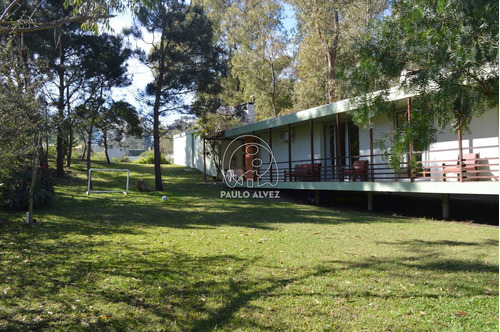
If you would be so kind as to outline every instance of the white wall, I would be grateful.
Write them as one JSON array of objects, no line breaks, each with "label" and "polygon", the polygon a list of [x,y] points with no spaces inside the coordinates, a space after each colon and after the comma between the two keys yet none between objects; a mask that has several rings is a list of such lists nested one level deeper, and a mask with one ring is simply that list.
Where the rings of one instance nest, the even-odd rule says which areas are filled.
[{"label": "white wall", "polygon": [[[464,149],[464,153],[479,153],[481,159],[496,158],[489,161],[485,160],[478,162],[484,164],[491,163],[498,164],[498,160],[499,152],[498,148],[499,142],[499,115],[498,110],[492,109],[485,112],[481,118],[475,118],[471,121],[470,132],[463,133],[462,144],[464,148],[470,147],[471,149]],[[431,167],[431,171],[439,173],[433,175],[435,181],[442,181],[442,176],[439,172],[443,162],[451,165],[457,163],[458,153],[458,138],[456,133],[448,125],[445,129],[440,131],[437,136],[437,142],[433,144],[429,147],[429,152],[424,153],[421,159],[425,162],[424,167]],[[386,116],[382,116],[374,121],[373,129],[374,143],[378,139],[385,133],[391,133],[394,129],[394,120]],[[360,129],[360,155],[369,155],[369,129]],[[478,174],[484,176],[492,175],[499,176],[498,166],[484,166],[479,169],[488,171],[489,172]],[[381,157],[375,157],[374,163],[384,163]],[[394,177],[391,174],[383,175],[378,174],[376,178],[385,177]],[[378,149],[374,149],[374,154],[379,154],[382,152]],[[385,168],[384,172],[391,172]],[[490,181],[493,179],[481,179]]]},{"label": "white wall", "polygon": [[[192,131],[187,133],[181,133],[174,136],[174,147],[173,152],[174,164],[197,169],[201,172],[203,172],[203,140],[193,135]],[[216,176],[216,171],[212,161],[207,156],[206,161],[206,170],[208,176]]]},{"label": "white wall", "polygon": [[179,133],[181,134],[174,135],[173,140],[174,140],[173,147],[173,163],[177,165],[188,166],[188,163],[190,166],[190,164],[187,159],[187,155],[191,153],[186,150],[187,141],[187,137],[186,133]]},{"label": "white wall", "polygon": [[[498,164],[499,148],[498,150],[499,140],[499,116],[498,109],[489,109],[479,118],[474,118],[471,122],[470,127],[470,131],[462,133],[462,139],[463,153],[479,153],[479,158],[484,160],[479,161],[479,164]],[[441,166],[443,162],[451,165],[457,163],[458,153],[458,138],[457,133],[453,131],[451,127],[447,126],[443,131],[439,132],[437,142],[431,145],[430,152],[425,154],[425,160],[430,161],[433,166]],[[498,166],[483,166],[478,169],[485,171],[477,175],[484,176],[499,175]],[[490,181],[493,179],[479,179]],[[451,149],[451,151],[442,151]]]},{"label": "white wall", "polygon": [[[303,164],[310,163],[311,157],[310,130],[309,123],[304,123],[302,126],[292,127],[291,154],[292,164],[292,168],[297,164]],[[279,174],[282,178],[283,174],[283,171],[288,169],[289,166],[288,161],[288,141],[280,140],[280,136],[286,127],[281,128],[273,128],[272,133],[272,152],[278,164]],[[313,127],[314,153],[315,163],[323,163],[319,159],[323,158],[323,135],[324,129],[322,123],[315,123]],[[266,163],[269,159],[269,154],[265,152],[261,154],[260,158]],[[259,136],[269,144],[269,133],[264,133]]]}]

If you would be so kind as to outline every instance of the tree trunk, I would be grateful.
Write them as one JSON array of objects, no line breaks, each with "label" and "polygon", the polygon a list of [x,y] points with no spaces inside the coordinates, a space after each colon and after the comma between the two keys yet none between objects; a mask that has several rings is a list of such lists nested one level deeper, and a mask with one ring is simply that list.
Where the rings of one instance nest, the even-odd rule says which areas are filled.
[{"label": "tree trunk", "polygon": [[92,148],[91,150],[92,142],[92,135],[94,123],[94,120],[92,120],[89,127],[87,145],[87,172],[90,170],[91,166],[91,156]]},{"label": "tree trunk", "polygon": [[328,68],[327,73],[327,90],[329,102],[331,103],[335,101],[337,97],[336,94],[335,82],[336,60],[337,55],[338,51],[338,45],[340,33],[339,28],[339,13],[335,10],[334,16],[335,34],[332,44],[328,46],[327,53]]},{"label": "tree trunk", "polygon": [[274,63],[271,63],[271,67],[272,83],[272,87],[271,102],[273,110],[275,117],[278,117],[279,115],[279,110],[277,110],[276,103],[275,98],[276,100],[276,80],[274,67]]},{"label": "tree trunk", "polygon": [[29,197],[29,205],[28,210],[29,214],[28,223],[30,225],[34,224],[33,223],[34,197],[34,193],[36,184],[37,176],[37,164],[39,163],[38,152],[38,146],[40,139],[40,133],[33,139],[32,170],[32,177],[30,186]]},{"label": "tree trunk", "polygon": [[457,131],[458,139],[458,146],[459,152],[458,150],[459,170],[460,170],[459,175],[459,182],[463,182],[464,178],[463,177],[463,154],[462,135],[462,129],[460,126]]},{"label": "tree trunk", "polygon": [[87,149],[87,144],[88,143],[84,142],[84,148],[83,153],[81,158],[82,162],[84,159],[85,161]]},{"label": "tree trunk", "polygon": [[69,169],[71,166],[72,157],[73,141],[74,137],[72,123],[73,125],[72,120],[70,114],[70,101],[69,86],[67,86],[66,89],[67,110],[67,114],[68,122],[67,120],[68,130],[68,141],[67,156],[66,165]]},{"label": "tree trunk", "polygon": [[68,121],[68,145],[67,156],[66,165],[69,169],[71,167],[72,155],[73,143],[74,135],[71,121]]},{"label": "tree trunk", "polygon": [[49,152],[49,135],[48,133],[45,137],[46,148],[45,153],[45,159],[47,162],[48,164]]},{"label": "tree trunk", "polygon": [[[156,191],[163,191],[163,186],[161,172],[161,163],[160,140],[160,134],[159,130],[160,124],[159,118],[160,114],[161,98],[161,92],[163,84],[163,76],[166,70],[165,65],[165,56],[164,51],[162,51],[160,60],[159,64],[160,66],[158,70],[156,82],[155,100],[153,110],[153,139],[154,161],[155,183],[155,187]],[[162,35],[160,43],[160,49],[164,50],[164,36]]]},{"label": "tree trunk", "polygon": [[57,107],[58,111],[57,122],[57,133],[56,148],[57,152],[56,165],[56,177],[64,177],[64,149],[63,145],[64,133],[63,127],[64,115],[64,98],[65,88],[64,84],[65,68],[64,69],[65,56],[63,51],[62,40],[62,27],[60,31],[59,42],[59,65],[58,69],[59,83],[59,97]]},{"label": "tree trunk", "polygon": [[107,130],[104,130],[103,133],[103,142],[105,155],[106,159],[106,163],[109,164],[111,163],[108,153],[107,135]]},{"label": "tree trunk", "polygon": [[38,143],[39,145],[38,149],[39,151],[40,160],[40,164],[42,176],[46,176],[47,175],[48,167],[48,159],[46,158],[46,154],[43,147],[43,140],[40,139]]},{"label": "tree trunk", "polygon": [[[29,197],[29,206],[28,211],[29,213],[28,224],[31,225],[33,224],[33,220],[34,200],[34,193],[36,184],[37,172],[36,161],[35,156],[33,156],[32,165],[32,177],[30,186]],[[36,152],[33,153],[36,154]]]},{"label": "tree trunk", "polygon": [[160,143],[160,139],[159,128],[160,124],[159,119],[159,92],[155,101],[154,112],[154,126],[153,135],[154,143],[153,141],[154,157],[155,183],[156,191],[163,191],[163,187],[161,173],[161,162]]}]

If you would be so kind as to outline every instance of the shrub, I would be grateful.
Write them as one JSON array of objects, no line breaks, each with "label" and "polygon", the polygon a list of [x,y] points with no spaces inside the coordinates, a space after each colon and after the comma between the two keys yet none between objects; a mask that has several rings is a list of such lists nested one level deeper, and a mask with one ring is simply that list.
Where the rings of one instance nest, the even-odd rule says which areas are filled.
[{"label": "shrub", "polygon": [[[135,163],[146,164],[154,164],[154,152],[152,151],[146,151],[139,155],[139,159],[136,160]],[[170,164],[170,162],[163,156],[161,156],[161,160],[160,163],[163,164]]]},{"label": "shrub", "polygon": [[84,152],[80,149],[73,149],[72,152],[72,158],[75,159],[82,159],[84,158],[83,153]]},{"label": "shrub", "polygon": [[49,158],[56,158],[57,155],[57,151],[56,146],[53,145],[49,145],[48,149],[48,153],[47,153]]},{"label": "shrub", "polygon": [[92,154],[92,158],[93,160],[102,161],[106,161],[106,157],[104,151],[100,152],[96,152]]},{"label": "shrub", "polygon": [[128,156],[123,156],[119,158],[113,158],[114,162],[130,162],[130,160]]},{"label": "shrub", "polygon": [[[31,181],[31,171],[26,171],[15,174],[1,189],[0,198],[0,203],[3,208],[10,211],[27,210],[29,205],[29,193]],[[48,177],[42,177],[38,179],[35,187],[34,196],[34,208],[37,209],[48,206],[52,203],[55,195],[52,179]]]}]

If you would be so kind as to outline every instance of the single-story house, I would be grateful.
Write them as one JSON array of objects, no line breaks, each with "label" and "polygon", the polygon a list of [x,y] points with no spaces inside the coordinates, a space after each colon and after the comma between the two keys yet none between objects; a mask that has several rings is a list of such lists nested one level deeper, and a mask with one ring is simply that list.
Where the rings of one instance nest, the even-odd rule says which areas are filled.
[{"label": "single-story house", "polygon": [[[413,95],[401,93],[394,89],[389,99],[395,103],[397,111],[393,119],[388,116],[376,118],[369,129],[360,128],[354,124],[349,112],[353,106],[348,99],[283,116],[252,123],[227,130],[223,134],[226,150],[223,165],[226,182],[230,187],[258,187],[262,189],[287,189],[323,191],[349,191],[366,192],[368,196],[368,209],[372,209],[373,193],[381,192],[425,194],[441,194],[443,199],[443,217],[449,217],[449,194],[499,195],[499,108],[486,110],[481,118],[474,118],[470,124],[470,132],[461,133],[461,142],[450,126],[438,132],[436,142],[421,151],[410,151],[403,157],[399,168],[392,169],[383,153],[374,143],[385,134],[393,132],[401,120],[411,118],[411,102]],[[208,175],[215,175],[213,164],[204,156],[203,141],[189,133],[174,136],[174,163],[196,168]]]}]

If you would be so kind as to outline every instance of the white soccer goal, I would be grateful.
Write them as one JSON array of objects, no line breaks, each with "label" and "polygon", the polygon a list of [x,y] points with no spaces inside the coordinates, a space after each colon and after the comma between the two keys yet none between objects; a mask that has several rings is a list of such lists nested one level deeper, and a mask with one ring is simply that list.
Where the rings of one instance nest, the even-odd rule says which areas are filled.
[{"label": "white soccer goal", "polygon": [[[128,194],[129,186],[129,169],[89,169],[88,176],[88,189],[86,193],[88,195],[91,193],[116,193],[114,192],[122,193],[126,195]],[[125,172],[126,170],[127,174],[126,185],[125,191],[118,190],[112,191],[113,190],[107,191],[91,190],[91,179],[92,179],[91,175],[92,171],[96,172],[97,171],[119,172],[120,171]]]}]

